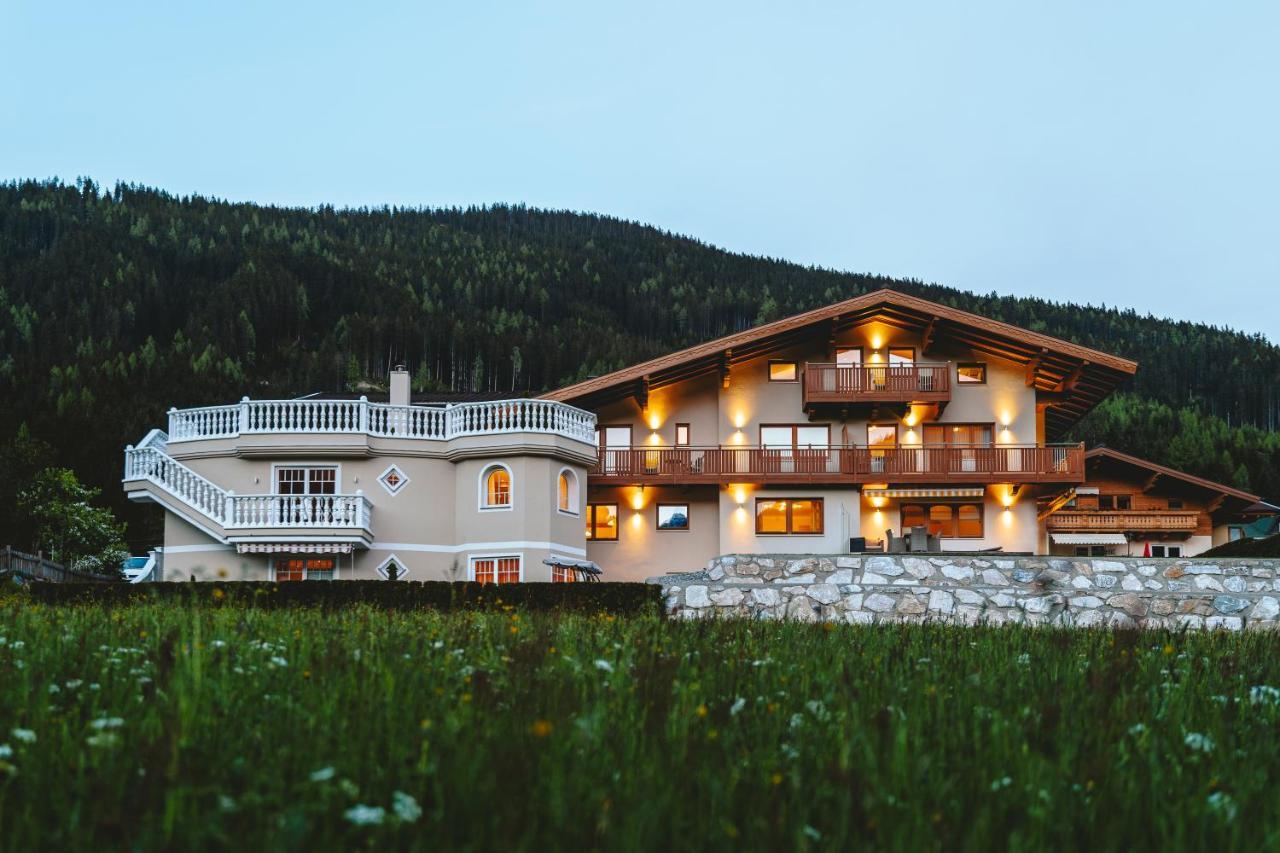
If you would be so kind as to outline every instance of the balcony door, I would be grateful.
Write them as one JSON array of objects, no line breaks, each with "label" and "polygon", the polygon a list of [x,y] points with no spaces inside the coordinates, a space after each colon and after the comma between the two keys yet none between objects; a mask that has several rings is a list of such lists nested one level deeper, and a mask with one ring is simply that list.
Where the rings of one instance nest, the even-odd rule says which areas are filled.
[{"label": "balcony door", "polygon": [[275,468],[276,493],[282,497],[276,502],[281,524],[314,523],[332,517],[334,500],[330,497],[337,493],[338,469],[334,466],[283,466]]},{"label": "balcony door", "polygon": [[596,429],[596,440],[599,452],[601,470],[606,473],[615,472],[624,473],[629,460],[632,443],[632,427],[628,425],[609,426],[605,425]]},{"label": "balcony door", "polygon": [[760,455],[767,473],[811,473],[824,471],[829,454],[830,440],[829,427],[800,424],[784,425],[761,425],[760,430],[760,444],[763,450]]},{"label": "balcony door", "polygon": [[886,469],[886,460],[897,446],[897,425],[885,425],[869,424],[867,428],[867,443],[872,473],[884,473]]},{"label": "balcony door", "polygon": [[979,461],[986,450],[993,447],[993,424],[934,424],[925,427],[925,442],[932,454],[941,451],[943,458],[939,470],[962,473],[973,473],[979,470]]}]

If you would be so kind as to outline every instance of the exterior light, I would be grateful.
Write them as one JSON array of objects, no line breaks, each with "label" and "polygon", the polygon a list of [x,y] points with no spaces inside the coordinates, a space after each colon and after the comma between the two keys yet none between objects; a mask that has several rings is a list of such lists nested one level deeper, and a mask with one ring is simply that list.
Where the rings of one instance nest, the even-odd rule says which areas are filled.
[{"label": "exterior light", "polygon": [[649,416],[649,424],[652,430],[656,431],[661,426],[661,419],[658,414],[654,413]]},{"label": "exterior light", "polygon": [[739,412],[734,417],[733,423],[737,430],[741,431],[745,425],[746,421],[746,417],[743,413]]},{"label": "exterior light", "polygon": [[634,509],[638,511],[642,509],[644,505],[644,487],[641,486],[634,495],[632,503]]}]

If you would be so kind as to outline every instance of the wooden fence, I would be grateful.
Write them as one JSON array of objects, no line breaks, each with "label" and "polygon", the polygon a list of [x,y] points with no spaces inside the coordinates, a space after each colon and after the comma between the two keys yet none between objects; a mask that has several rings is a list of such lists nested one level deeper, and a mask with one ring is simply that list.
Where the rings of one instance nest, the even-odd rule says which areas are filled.
[{"label": "wooden fence", "polygon": [[120,580],[118,578],[70,569],[39,555],[32,555],[6,546],[0,554],[0,579],[12,576],[29,580],[61,583],[76,582],[111,582]]}]

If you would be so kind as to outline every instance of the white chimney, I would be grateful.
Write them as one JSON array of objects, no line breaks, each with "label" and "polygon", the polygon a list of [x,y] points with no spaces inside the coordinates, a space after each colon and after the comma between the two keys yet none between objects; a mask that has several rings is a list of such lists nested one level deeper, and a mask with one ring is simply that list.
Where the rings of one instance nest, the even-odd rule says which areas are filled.
[{"label": "white chimney", "polygon": [[410,402],[410,377],[409,373],[404,365],[396,365],[390,374],[390,404],[397,406],[407,406]]}]

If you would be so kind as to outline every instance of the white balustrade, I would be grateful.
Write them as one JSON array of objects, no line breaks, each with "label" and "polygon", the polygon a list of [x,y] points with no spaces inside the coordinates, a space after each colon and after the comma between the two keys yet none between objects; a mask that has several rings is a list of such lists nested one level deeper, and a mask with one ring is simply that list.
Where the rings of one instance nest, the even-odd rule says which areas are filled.
[{"label": "white balustrade", "polygon": [[372,436],[440,440],[466,436],[527,432],[554,434],[594,444],[595,415],[561,402],[535,399],[519,399],[440,406],[395,406],[361,400],[308,400],[258,401],[242,400],[240,404],[169,411],[169,441],[234,437],[246,434],[296,433],[309,434],[367,434]]},{"label": "white balustrade", "polygon": [[153,440],[150,446],[126,448],[124,479],[148,481],[227,529],[266,528],[322,528],[360,530],[368,528],[371,515],[371,503],[362,495],[236,495],[218,486],[158,449]]}]

